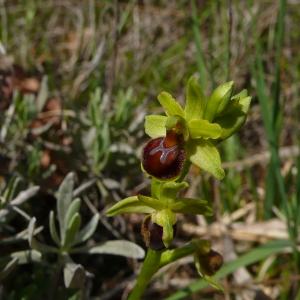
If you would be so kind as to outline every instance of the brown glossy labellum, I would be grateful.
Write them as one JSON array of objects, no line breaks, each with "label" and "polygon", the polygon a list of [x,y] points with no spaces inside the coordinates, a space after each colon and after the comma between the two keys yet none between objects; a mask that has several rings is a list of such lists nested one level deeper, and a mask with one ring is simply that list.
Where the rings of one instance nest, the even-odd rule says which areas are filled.
[{"label": "brown glossy labellum", "polygon": [[156,138],[149,141],[145,146],[143,150],[143,154],[142,163],[144,170],[150,175],[155,177],[159,179],[171,179],[177,177],[180,173],[183,167],[185,159],[185,152],[183,146],[183,140],[182,135],[177,134],[175,131],[171,130],[167,132],[165,137]]},{"label": "brown glossy labellum", "polygon": [[[144,241],[147,247],[151,248],[153,250],[159,251],[164,249],[166,248],[164,244],[162,239],[163,235],[163,227],[151,221],[151,215],[147,215],[149,216],[146,216],[143,222],[141,227],[141,231],[143,238]],[[174,235],[176,234],[176,223],[173,227]]]},{"label": "brown glossy labellum", "polygon": [[202,269],[205,274],[211,276],[213,275],[222,267],[223,263],[223,258],[221,254],[211,249],[207,254],[199,257],[199,259],[201,266]]}]

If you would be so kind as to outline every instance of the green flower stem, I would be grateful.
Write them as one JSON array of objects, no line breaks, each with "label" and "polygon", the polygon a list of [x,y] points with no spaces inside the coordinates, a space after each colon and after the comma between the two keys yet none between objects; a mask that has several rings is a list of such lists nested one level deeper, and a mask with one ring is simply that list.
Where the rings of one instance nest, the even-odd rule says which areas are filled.
[{"label": "green flower stem", "polygon": [[153,276],[157,271],[159,268],[162,251],[156,251],[149,249],[148,249],[146,257],[136,283],[132,291],[129,296],[128,300],[140,300],[148,284]]},{"label": "green flower stem", "polygon": [[197,246],[193,243],[190,243],[180,248],[173,249],[164,251],[161,256],[159,268],[161,268],[177,260],[192,254],[197,250]]},{"label": "green flower stem", "polygon": [[211,243],[206,240],[194,240],[182,247],[170,250],[156,251],[149,249],[148,250],[146,257],[136,283],[130,295],[129,296],[128,300],[140,300],[148,284],[151,280],[155,273],[161,268],[177,260],[192,254],[196,252],[201,253],[207,253],[211,247]]}]

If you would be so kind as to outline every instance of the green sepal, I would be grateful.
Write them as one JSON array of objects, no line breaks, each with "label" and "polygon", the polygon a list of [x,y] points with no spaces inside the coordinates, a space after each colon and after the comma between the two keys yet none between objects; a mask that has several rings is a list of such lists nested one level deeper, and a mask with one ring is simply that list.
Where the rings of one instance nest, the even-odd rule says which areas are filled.
[{"label": "green sepal", "polygon": [[181,106],[172,96],[172,95],[166,92],[161,92],[158,96],[158,100],[168,116],[172,116],[176,115],[180,116],[184,118],[184,112]]},{"label": "green sepal", "polygon": [[155,210],[161,210],[165,208],[166,208],[166,203],[157,199],[150,197],[142,195],[138,195],[138,197],[139,201],[147,206],[148,206],[154,209]]},{"label": "green sepal", "polygon": [[193,215],[199,214],[207,216],[212,216],[213,214],[212,208],[211,208],[206,200],[187,198],[176,198],[170,206],[170,208],[173,212],[187,214],[195,214]]},{"label": "green sepal", "polygon": [[223,287],[218,281],[214,279],[215,278],[207,275],[206,275],[202,269],[199,257],[199,255],[195,254],[194,255],[194,261],[196,269],[199,275],[210,285],[214,288],[220,291],[224,292],[224,288]]},{"label": "green sepal", "polygon": [[141,202],[138,198],[138,196],[133,196],[124,199],[120,201],[107,210],[106,213],[109,216],[113,216],[124,213],[144,213],[148,214],[153,212],[155,210]]},{"label": "green sepal", "polygon": [[193,120],[188,123],[188,126],[190,134],[192,139],[202,138],[207,139],[217,139],[221,136],[222,132],[222,129],[220,125],[216,123],[210,123],[209,121],[202,119],[198,119],[200,120]]},{"label": "green sepal", "polygon": [[183,189],[185,189],[190,185],[186,182],[179,182],[171,181],[162,184],[160,191],[159,199],[164,200],[172,200],[172,201],[176,198],[179,191]]},{"label": "green sepal", "polygon": [[166,124],[168,117],[159,115],[149,115],[145,117],[145,123],[144,125],[146,134],[152,138],[154,138],[161,137],[166,135]]},{"label": "green sepal", "polygon": [[219,114],[225,109],[230,99],[233,87],[233,81],[230,81],[219,86],[214,90],[207,103],[204,114],[204,119],[206,119],[211,122]]},{"label": "green sepal", "polygon": [[204,111],[205,106],[206,104],[206,100],[201,88],[201,87],[196,77],[192,76],[188,81],[186,91],[186,97],[185,116],[186,120],[190,120],[202,118]]},{"label": "green sepal", "polygon": [[242,127],[246,120],[251,101],[251,97],[245,97],[240,99],[234,98],[232,98],[232,99],[228,105],[228,106],[221,116],[215,119],[215,122],[219,124],[222,128],[222,133],[220,137],[220,141],[226,139],[232,135],[236,132]]},{"label": "green sepal", "polygon": [[163,227],[163,234],[162,239],[164,244],[166,248],[170,248],[169,247],[173,239],[174,232],[173,231],[173,226],[176,222],[176,214],[169,209],[163,209],[163,210],[153,213],[151,216],[152,221],[162,227]]},{"label": "green sepal", "polygon": [[211,142],[204,140],[198,140],[193,142],[188,146],[190,153],[189,157],[191,162],[196,165],[200,168],[210,173],[215,177],[220,180],[224,178],[225,173],[221,165],[221,161],[219,153],[217,149]]}]

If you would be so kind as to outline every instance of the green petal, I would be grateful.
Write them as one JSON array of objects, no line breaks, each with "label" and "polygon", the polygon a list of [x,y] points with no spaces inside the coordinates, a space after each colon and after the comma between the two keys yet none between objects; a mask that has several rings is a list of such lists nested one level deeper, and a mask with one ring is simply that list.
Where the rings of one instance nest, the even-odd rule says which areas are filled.
[{"label": "green petal", "polygon": [[211,208],[206,200],[197,199],[185,198],[177,198],[171,205],[170,207],[174,212],[179,213],[188,214],[192,214],[196,215],[197,214],[201,214],[206,216],[210,216],[213,215],[212,209]]},{"label": "green petal", "polygon": [[233,83],[232,81],[223,84],[217,87],[213,92],[207,103],[206,108],[204,114],[204,118],[211,122],[219,114],[225,109],[230,99],[233,87]]},{"label": "green petal", "polygon": [[165,92],[161,92],[158,96],[158,100],[168,116],[178,115],[184,118],[184,112],[181,106],[169,93]]},{"label": "green petal", "polygon": [[185,116],[187,120],[197,119],[202,118],[206,101],[200,85],[196,77],[192,76],[187,83],[186,96]]},{"label": "green petal", "polygon": [[171,200],[175,199],[179,191],[183,189],[185,189],[190,185],[186,182],[179,182],[171,181],[162,184],[160,192],[160,199],[162,200],[166,200],[171,199]]},{"label": "green petal", "polygon": [[173,230],[173,226],[176,222],[176,215],[172,211],[168,209],[164,209],[152,215],[152,222],[153,222],[163,227],[163,235],[162,240],[167,249],[169,247],[173,239],[173,234],[174,234]]},{"label": "green petal", "polygon": [[166,208],[166,203],[164,201],[160,201],[160,200],[154,198],[141,195],[138,195],[138,200],[139,198],[140,202],[156,210],[160,210]]},{"label": "green petal", "polygon": [[251,97],[246,97],[238,100],[234,99],[229,102],[228,107],[221,116],[215,119],[215,122],[219,124],[222,128],[221,140],[223,140],[229,137],[239,130],[242,127],[246,120],[251,101]]},{"label": "green petal", "polygon": [[200,168],[210,173],[218,179],[221,180],[225,175],[225,173],[221,166],[221,161],[219,153],[217,149],[213,144],[208,141],[202,140],[198,140],[198,141],[189,146],[192,148],[191,151],[190,159],[192,163],[196,165]]},{"label": "green petal", "polygon": [[222,133],[222,129],[219,124],[214,123],[210,123],[210,122],[206,120],[202,120],[198,119],[200,120],[193,120],[188,123],[188,126],[190,134],[192,139],[201,138],[207,139],[211,138],[212,139],[216,139],[220,137]]},{"label": "green petal", "polygon": [[113,216],[124,213],[151,213],[155,210],[154,209],[150,207],[139,201],[139,200],[137,196],[133,196],[124,199],[120,201],[107,210],[106,214],[109,216]]},{"label": "green petal", "polygon": [[166,135],[166,126],[167,118],[166,116],[156,115],[149,115],[145,117],[145,123],[144,125],[146,134],[152,138],[154,138],[161,137]]}]

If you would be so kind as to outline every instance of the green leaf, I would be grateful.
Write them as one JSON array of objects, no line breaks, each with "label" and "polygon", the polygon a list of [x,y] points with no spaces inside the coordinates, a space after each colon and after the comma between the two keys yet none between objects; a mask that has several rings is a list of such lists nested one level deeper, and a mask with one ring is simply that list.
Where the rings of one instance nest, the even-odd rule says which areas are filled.
[{"label": "green leaf", "polygon": [[246,121],[247,115],[251,101],[251,97],[247,97],[237,100],[231,100],[228,105],[228,106],[221,116],[216,118],[215,122],[219,124],[222,128],[221,140],[227,139],[229,137],[239,130],[243,125]]},{"label": "green leaf", "polygon": [[174,200],[174,201],[170,206],[171,210],[177,213],[190,214],[201,214],[206,216],[210,216],[213,215],[212,209],[211,208],[206,200],[187,198],[178,198]]},{"label": "green leaf", "polygon": [[84,250],[88,253],[93,254],[106,254],[117,255],[134,258],[139,259],[143,258],[145,254],[144,250],[139,246],[131,242],[124,240],[117,240],[113,241],[107,241],[103,243],[96,245],[93,246]]},{"label": "green leaf", "polygon": [[184,112],[181,106],[169,93],[165,92],[161,92],[158,96],[158,100],[168,116],[178,115],[184,118]]},{"label": "green leaf", "polygon": [[71,288],[78,289],[83,287],[84,286],[85,278],[86,278],[85,271],[82,265],[73,263],[74,262],[69,262],[65,264],[64,269],[64,279],[65,287],[67,288]]},{"label": "green leaf", "polygon": [[192,163],[196,165],[200,168],[210,173],[218,179],[221,180],[225,175],[225,173],[223,169],[222,169],[220,156],[218,151],[216,147],[211,143],[208,141],[200,140],[195,143],[191,144],[191,152],[190,159]]},{"label": "green leaf", "polygon": [[149,197],[142,195],[138,195],[138,200],[147,206],[148,206],[154,209],[155,210],[160,210],[166,208],[166,204],[165,202],[158,199],[152,198],[153,197]]},{"label": "green leaf", "polygon": [[151,213],[155,210],[141,202],[138,198],[138,196],[133,196],[124,199],[120,201],[107,210],[106,213],[109,216],[113,216],[124,213],[147,213],[145,214]]},{"label": "green leaf", "polygon": [[79,232],[76,237],[75,244],[82,243],[89,239],[94,233],[97,227],[99,219],[99,214],[95,214],[92,218]]},{"label": "green leaf", "polygon": [[49,223],[50,233],[53,240],[59,247],[60,245],[60,241],[57,231],[55,223],[55,219],[54,212],[52,211],[50,211],[49,218]]},{"label": "green leaf", "polygon": [[81,217],[79,213],[75,213],[75,214],[70,221],[66,230],[65,238],[63,241],[63,246],[66,247],[67,247],[73,244],[75,240],[75,238],[78,232],[81,225]]},{"label": "green leaf", "polygon": [[165,209],[154,213],[151,217],[153,222],[163,227],[163,235],[162,239],[164,244],[168,249],[173,239],[174,232],[173,231],[173,226],[176,222],[176,214],[169,209]]},{"label": "green leaf", "polygon": [[57,193],[57,210],[60,229],[61,238],[64,239],[65,237],[65,230],[66,226],[65,219],[67,211],[72,201],[74,185],[74,173],[69,173],[61,184]]},{"label": "green leaf", "polygon": [[216,139],[220,137],[222,132],[222,129],[219,124],[215,123],[210,123],[210,122],[206,120],[202,120],[198,119],[200,120],[193,120],[188,123],[188,126],[190,134],[192,139],[202,138],[207,139]]},{"label": "green leaf", "polygon": [[67,227],[69,224],[74,215],[78,212],[79,212],[80,207],[81,203],[81,200],[78,198],[77,198],[71,202],[70,206],[69,206],[65,216],[65,226]]},{"label": "green leaf", "polygon": [[207,103],[206,108],[204,114],[204,119],[206,119],[211,122],[219,114],[225,109],[227,105],[231,95],[233,87],[233,83],[232,81],[223,84],[217,87],[213,92]]},{"label": "green leaf", "polygon": [[187,188],[189,185],[188,183],[184,181],[182,182],[177,182],[172,181],[168,182],[162,183],[160,190],[159,198],[163,200],[172,200],[176,198],[179,191]]},{"label": "green leaf", "polygon": [[201,88],[201,87],[196,77],[192,76],[187,83],[186,94],[185,119],[189,120],[202,118],[206,102],[206,100]]},{"label": "green leaf", "polygon": [[149,115],[145,117],[145,123],[144,125],[146,134],[152,138],[154,138],[161,137],[166,135],[166,126],[167,118],[166,116],[156,115]]}]

